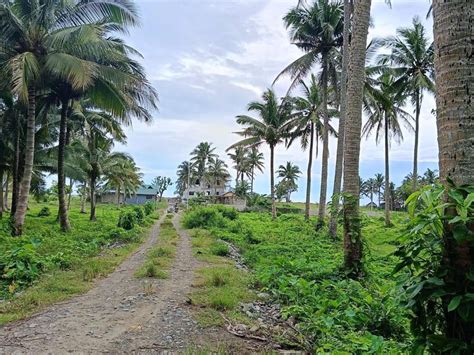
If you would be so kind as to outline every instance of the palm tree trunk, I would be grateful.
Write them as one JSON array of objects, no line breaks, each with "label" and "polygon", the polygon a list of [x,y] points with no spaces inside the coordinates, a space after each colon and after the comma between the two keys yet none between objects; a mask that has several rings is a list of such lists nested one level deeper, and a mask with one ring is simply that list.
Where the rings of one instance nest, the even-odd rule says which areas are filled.
[{"label": "palm tree trunk", "polygon": [[309,220],[310,212],[311,194],[312,172],[313,151],[314,139],[314,124],[315,123],[311,122],[310,131],[310,136],[309,151],[307,171],[307,182],[306,189],[305,212],[305,220]]},{"label": "palm tree trunk", "polygon": [[420,102],[421,98],[419,89],[417,89],[415,93],[416,108],[415,109],[415,137],[414,148],[413,171],[413,191],[416,191],[417,187],[418,177],[418,156],[419,134],[419,125],[420,111],[421,107]]},{"label": "palm tree trunk", "polygon": [[93,173],[90,180],[90,221],[96,221],[96,193],[95,195],[96,178],[95,173]]},{"label": "palm tree trunk", "polygon": [[4,190],[3,192],[4,185],[3,181],[4,175],[4,168],[2,167],[0,167],[0,220],[3,216],[4,202]]},{"label": "palm tree trunk", "polygon": [[69,181],[69,186],[68,201],[67,208],[69,212],[70,208],[70,207],[72,195],[74,183],[74,181],[71,177]]},{"label": "palm tree trunk", "polygon": [[350,19],[352,11],[352,5],[350,4],[350,0],[344,0],[344,14],[343,47],[343,60],[341,76],[341,83],[340,94],[341,98],[340,107],[340,114],[338,132],[338,137],[336,159],[334,183],[332,201],[331,218],[330,216],[329,231],[330,234],[334,239],[337,235],[337,219],[339,208],[339,203],[341,188],[343,171],[344,137],[344,132],[346,109],[346,90],[348,65],[349,61]]},{"label": "palm tree trunk", "polygon": [[9,207],[8,201],[9,197],[9,186],[10,172],[7,172],[7,176],[5,184],[4,202],[4,211],[8,211]]},{"label": "palm tree trunk", "polygon": [[[325,222],[327,191],[328,170],[329,150],[329,128],[328,105],[327,99],[328,93],[328,81],[327,64],[323,64],[322,73],[322,110],[324,126],[323,129],[323,146],[322,161],[321,180],[319,206],[317,229],[323,226]],[[325,60],[322,61],[325,63]]]},{"label": "palm tree trunk", "polygon": [[13,233],[18,236],[22,235],[25,218],[28,206],[28,201],[34,162],[35,144],[35,131],[36,125],[35,121],[36,115],[36,90],[34,86],[30,86],[28,90],[27,131],[26,132],[25,153],[24,170],[19,189],[18,206],[17,204],[14,219],[14,228]]},{"label": "palm tree trunk", "polygon": [[351,272],[351,276],[356,277],[362,276],[362,241],[359,211],[359,197],[360,189],[359,166],[361,135],[363,91],[365,75],[365,63],[367,39],[370,16],[371,0],[355,0],[352,28],[352,36],[349,65],[351,73],[347,81],[345,133],[343,167],[344,175],[343,190],[345,194],[344,203],[344,260],[345,268]]},{"label": "palm tree trunk", "polygon": [[[448,185],[446,181],[448,177],[457,185],[474,185],[474,147],[471,142],[474,135],[474,126],[472,122],[472,85],[474,69],[474,64],[472,54],[472,20],[474,13],[473,3],[463,0],[455,0],[449,1],[433,0],[436,90],[438,140],[440,164],[440,176],[442,183]],[[472,273],[474,258],[474,244],[467,240],[457,241],[454,237],[452,224],[446,223],[444,227],[444,255],[442,269],[446,270],[445,283],[449,290],[458,295],[465,294],[474,286],[469,278]],[[472,344],[474,337],[474,321],[462,318],[457,311],[449,312],[447,308],[452,296],[447,294],[443,300],[446,322],[446,336],[450,339]],[[456,209],[450,209],[445,212],[452,216],[456,215]],[[467,227],[474,233],[474,226],[471,222]]]},{"label": "palm tree trunk", "polygon": [[68,217],[68,210],[66,202],[66,186],[64,169],[66,142],[67,119],[68,103],[68,99],[62,102],[60,123],[59,132],[58,157],[57,165],[58,177],[58,196],[59,206],[58,215],[59,219],[60,227],[63,232],[66,232],[70,230],[70,223]]},{"label": "palm tree trunk", "polygon": [[15,146],[15,150],[13,170],[12,185],[12,199],[10,215],[11,219],[14,220],[14,216],[16,211],[16,207],[18,203],[19,189],[20,173],[20,166],[22,166],[19,161],[22,161],[20,151],[20,130],[21,126],[20,123],[20,119],[17,115],[16,119]]},{"label": "palm tree trunk", "polygon": [[116,199],[117,207],[120,207],[120,193],[121,195],[120,187],[120,183],[118,187],[117,185],[116,192]]},{"label": "palm tree trunk", "polygon": [[[389,163],[389,124],[386,112],[384,116],[385,142],[385,188],[384,192],[385,206],[385,226],[391,226],[390,217],[390,186]],[[379,195],[380,197],[380,192]]]},{"label": "palm tree trunk", "polygon": [[254,167],[252,167],[251,178],[251,194],[253,194],[254,184]]},{"label": "palm tree trunk", "polygon": [[272,210],[272,219],[276,219],[276,207],[274,183],[274,146],[270,144],[270,176],[271,190]]},{"label": "palm tree trunk", "polygon": [[87,191],[87,182],[88,181],[84,182],[83,190],[81,194],[81,209],[80,213],[83,214],[85,214],[86,213],[85,208],[86,199]]}]

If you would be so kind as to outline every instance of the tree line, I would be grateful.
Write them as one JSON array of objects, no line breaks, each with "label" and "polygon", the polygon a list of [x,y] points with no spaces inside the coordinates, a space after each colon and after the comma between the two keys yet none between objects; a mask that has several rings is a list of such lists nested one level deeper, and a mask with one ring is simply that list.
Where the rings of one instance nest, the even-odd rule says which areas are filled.
[{"label": "tree line", "polygon": [[[105,183],[115,187],[118,194],[133,191],[142,183],[139,169],[129,155],[113,151],[114,142],[125,143],[124,127],[131,125],[133,119],[150,122],[152,110],[156,108],[157,93],[146,78],[142,67],[136,59],[140,54],[119,37],[138,24],[137,10],[133,2],[122,0],[58,1],[1,0],[0,5],[0,61],[2,68],[0,75],[0,165],[1,196],[0,211],[10,210],[13,235],[23,234],[30,192],[44,183],[44,172],[57,173],[58,218],[62,231],[71,229],[66,200],[66,177],[69,178],[69,187],[77,183],[84,202],[88,193],[90,202],[90,220],[95,220],[96,192],[98,186]],[[7,205],[10,180],[12,185],[11,207]]]}]

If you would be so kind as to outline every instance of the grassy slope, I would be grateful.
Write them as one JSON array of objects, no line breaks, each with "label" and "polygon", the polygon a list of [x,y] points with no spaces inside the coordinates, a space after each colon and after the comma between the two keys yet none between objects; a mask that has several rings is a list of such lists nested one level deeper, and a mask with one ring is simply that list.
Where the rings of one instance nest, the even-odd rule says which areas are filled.
[{"label": "grassy slope", "polygon": [[223,225],[221,219],[215,219],[217,225],[210,221],[208,228],[214,237],[231,241],[240,248],[248,265],[254,270],[254,287],[270,292],[276,300],[284,305],[284,315],[295,317],[300,324],[300,328],[314,347],[310,350],[326,351],[369,352],[399,352],[410,340],[407,315],[399,304],[395,278],[390,274],[397,260],[389,254],[396,248],[397,240],[403,229],[402,221],[407,217],[402,213],[393,213],[394,228],[383,227],[383,217],[365,217],[362,222],[365,239],[367,274],[363,281],[348,280],[340,268],[343,258],[341,241],[332,241],[325,232],[315,233],[312,223],[305,223],[301,215],[282,214],[276,221],[272,221],[269,213],[241,213],[236,221],[228,221]]},{"label": "grassy slope", "polygon": [[[0,268],[11,275],[7,278],[4,274],[0,286],[0,297],[4,299],[0,304],[0,324],[20,319],[39,311],[49,305],[69,298],[74,295],[85,292],[93,286],[96,278],[106,276],[141,244],[146,232],[158,216],[157,211],[145,218],[142,226],[137,226],[130,231],[126,231],[116,226],[121,209],[113,205],[97,205],[97,222],[89,222],[87,214],[80,214],[78,201],[73,201],[70,213],[72,230],[66,234],[61,232],[56,221],[57,206],[55,202],[39,204],[32,202],[26,218],[26,230],[22,237],[14,238],[9,235],[8,218],[3,218],[0,222]],[[38,217],[38,212],[44,207],[49,207],[51,216]],[[6,264],[10,265],[9,269],[5,270]],[[159,207],[164,208],[163,202]]]}]

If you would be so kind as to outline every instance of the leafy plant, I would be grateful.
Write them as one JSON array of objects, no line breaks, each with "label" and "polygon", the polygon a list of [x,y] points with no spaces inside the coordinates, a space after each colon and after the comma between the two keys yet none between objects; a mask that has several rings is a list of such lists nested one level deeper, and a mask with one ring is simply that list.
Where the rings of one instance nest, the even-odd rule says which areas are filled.
[{"label": "leafy plant", "polygon": [[133,211],[121,211],[118,222],[117,226],[122,228],[126,230],[130,230],[133,229],[137,221],[137,214]]},{"label": "leafy plant", "polygon": [[43,217],[50,216],[51,214],[51,212],[49,208],[45,206],[46,207],[44,207],[39,211],[37,216],[39,217]]},{"label": "leafy plant", "polygon": [[146,202],[144,206],[144,212],[147,216],[151,214],[152,214],[155,209],[155,207],[154,203],[150,202]]}]

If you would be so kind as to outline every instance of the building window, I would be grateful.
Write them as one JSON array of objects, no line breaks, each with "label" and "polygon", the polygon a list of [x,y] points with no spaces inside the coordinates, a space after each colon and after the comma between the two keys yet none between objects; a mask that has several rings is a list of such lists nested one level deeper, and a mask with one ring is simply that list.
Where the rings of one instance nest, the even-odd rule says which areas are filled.
[{"label": "building window", "polygon": [[151,195],[147,195],[146,198],[148,200],[150,200],[154,197]]},{"label": "building window", "polygon": [[216,195],[219,195],[219,193],[220,192],[216,191]]},{"label": "building window", "polygon": [[189,194],[189,196],[193,196],[194,195],[194,191],[190,191]]},{"label": "building window", "polygon": [[209,185],[208,183],[207,188],[210,189],[211,187],[210,183]]},{"label": "building window", "polygon": [[197,179],[196,178],[195,185],[200,185],[200,181],[201,180]]},{"label": "building window", "polygon": [[220,186],[220,180],[217,180],[216,183],[217,186]]},{"label": "building window", "polygon": [[209,191],[207,191],[207,195],[210,196],[211,194],[211,192]]}]

